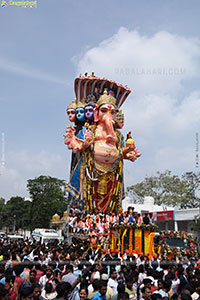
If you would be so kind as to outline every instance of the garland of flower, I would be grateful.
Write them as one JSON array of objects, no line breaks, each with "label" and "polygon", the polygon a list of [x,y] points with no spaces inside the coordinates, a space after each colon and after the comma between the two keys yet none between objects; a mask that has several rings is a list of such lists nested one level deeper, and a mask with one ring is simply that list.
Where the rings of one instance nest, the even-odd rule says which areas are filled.
[{"label": "garland of flower", "polygon": [[110,228],[113,229],[121,229],[125,228],[129,229],[133,229],[150,230],[152,232],[156,231],[158,228],[158,226],[154,224],[146,224],[148,225],[144,224],[130,223],[125,224],[121,223],[123,224],[110,224]]},{"label": "garland of flower", "polygon": [[[161,252],[164,258],[167,259],[169,255],[172,255],[179,258],[185,256],[196,256],[198,255],[197,246],[195,241],[192,235],[186,232],[182,231],[177,232],[167,230],[163,232],[160,232]],[[181,249],[178,247],[171,248],[167,246],[166,240],[167,238],[174,239],[178,238],[189,241],[188,242],[188,246],[189,245],[188,249]]]}]

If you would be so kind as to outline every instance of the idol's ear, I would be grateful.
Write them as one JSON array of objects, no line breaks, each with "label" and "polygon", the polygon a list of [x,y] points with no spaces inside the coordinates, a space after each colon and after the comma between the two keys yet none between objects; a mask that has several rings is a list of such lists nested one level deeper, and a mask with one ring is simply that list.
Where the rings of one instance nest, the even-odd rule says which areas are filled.
[{"label": "idol's ear", "polygon": [[95,108],[94,109],[94,122],[98,122],[99,120],[99,115],[98,117],[99,112],[97,107]]}]

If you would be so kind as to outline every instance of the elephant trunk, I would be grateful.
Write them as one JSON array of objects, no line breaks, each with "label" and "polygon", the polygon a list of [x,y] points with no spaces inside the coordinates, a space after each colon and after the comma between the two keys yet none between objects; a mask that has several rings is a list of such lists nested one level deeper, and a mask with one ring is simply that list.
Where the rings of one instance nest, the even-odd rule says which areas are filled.
[{"label": "elephant trunk", "polygon": [[106,112],[108,113],[104,116],[105,120],[104,118],[105,126],[105,130],[107,134],[107,142],[112,143],[110,144],[115,144],[115,134],[113,124],[114,122],[112,116],[110,112]]}]

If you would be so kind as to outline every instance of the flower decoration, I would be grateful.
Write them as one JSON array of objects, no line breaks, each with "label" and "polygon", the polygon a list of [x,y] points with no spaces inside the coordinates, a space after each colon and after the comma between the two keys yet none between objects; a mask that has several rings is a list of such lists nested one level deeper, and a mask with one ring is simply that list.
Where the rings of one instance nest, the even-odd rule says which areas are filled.
[{"label": "flower decoration", "polygon": [[[179,232],[175,231],[171,231],[167,230],[165,231],[160,233],[161,252],[164,258],[167,259],[171,256],[180,258],[186,256],[191,257],[191,256],[195,257],[198,255],[196,242],[195,241],[192,235],[186,232],[182,231]],[[167,239],[180,239],[184,241],[184,243],[185,243],[189,244],[187,248],[183,248],[178,246],[176,247],[169,247],[167,244]]]},{"label": "flower decoration", "polygon": [[158,228],[158,226],[153,224],[149,224],[147,225],[143,224],[129,223],[125,223],[127,224],[121,223],[123,224],[110,224],[111,229],[127,229],[125,228],[131,229],[135,229],[148,230],[152,232],[156,231]]}]

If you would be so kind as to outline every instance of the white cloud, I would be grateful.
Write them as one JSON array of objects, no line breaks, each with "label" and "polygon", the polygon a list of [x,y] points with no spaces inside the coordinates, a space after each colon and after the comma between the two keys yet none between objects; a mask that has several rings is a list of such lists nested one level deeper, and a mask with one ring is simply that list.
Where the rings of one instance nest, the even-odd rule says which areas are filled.
[{"label": "white cloud", "polygon": [[[64,161],[62,157],[53,153],[49,153],[45,151],[40,152],[35,154],[28,153],[27,151],[20,151],[22,152],[8,153],[6,156],[6,160],[5,167],[1,173],[0,179],[0,196],[7,200],[11,197],[17,195],[25,197],[29,197],[28,192],[26,192],[27,179],[33,179],[41,175],[56,177],[60,179],[68,179],[69,161]],[[62,174],[62,178],[59,176]]]},{"label": "white cloud", "polygon": [[174,127],[175,127],[183,132],[187,132],[191,130],[194,125],[194,128],[199,129],[200,119],[200,91],[196,91],[192,93],[189,96],[184,99],[177,110],[176,114],[176,118],[174,118]]},{"label": "white cloud", "polygon": [[134,91],[142,93],[172,93],[179,91],[185,79],[189,79],[197,74],[198,68],[196,61],[200,54],[200,44],[198,39],[188,39],[184,37],[177,36],[164,31],[156,33],[153,37],[141,36],[138,31],[129,31],[125,28],[120,28],[118,32],[109,39],[102,42],[97,46],[87,51],[77,65],[78,73],[82,73],[94,71],[97,76],[107,77],[128,85]]},{"label": "white cloud", "polygon": [[137,99],[130,97],[129,101],[125,105],[123,110],[125,115],[125,126],[124,131],[128,131],[130,127],[130,123],[133,131],[142,136],[143,140],[143,144],[145,144],[151,140],[159,139],[164,140],[167,136],[169,140],[174,140],[185,139],[185,136],[198,130],[200,121],[200,92],[193,92],[188,96],[184,97],[179,103],[177,99],[166,94],[164,95],[147,95],[140,97],[139,94]]},{"label": "white cloud", "polygon": [[158,95],[147,95],[141,99],[137,99],[131,107],[131,103],[127,103],[124,110],[125,116],[125,124],[124,132],[128,132],[128,130],[132,130],[136,145],[142,154],[141,158],[132,165],[131,163],[126,163],[126,172],[128,172],[128,176],[125,176],[126,180],[126,186],[142,181],[145,175],[152,175],[156,173],[156,171],[163,171],[167,169],[171,170],[175,174],[180,175],[187,171],[195,171],[195,133],[199,132],[200,116],[200,92],[194,92],[189,96],[184,98],[181,102],[177,102],[176,99],[166,95],[162,97]]},{"label": "white cloud", "polygon": [[[77,64],[77,74],[94,71],[96,75],[109,78],[123,84],[127,84],[133,92],[128,98],[122,108],[125,115],[125,126],[123,130],[124,135],[131,129],[136,145],[143,155],[140,159],[133,164],[129,162],[125,163],[125,173],[126,185],[133,184],[143,179],[145,175],[152,175],[159,170],[171,169],[176,174],[180,174],[195,168],[195,142],[194,138],[195,134],[199,129],[200,119],[200,91],[194,91],[190,88],[190,84],[193,79],[196,80],[199,76],[200,40],[193,38],[193,39],[175,35],[167,32],[158,32],[153,37],[142,36],[138,31],[129,31],[124,28],[120,28],[116,34],[85,53]],[[187,89],[184,88],[187,82]]]}]

